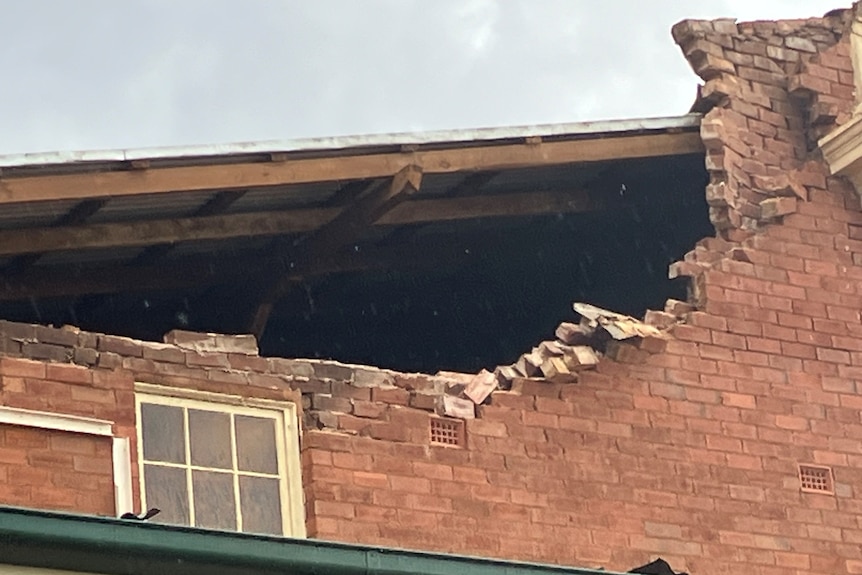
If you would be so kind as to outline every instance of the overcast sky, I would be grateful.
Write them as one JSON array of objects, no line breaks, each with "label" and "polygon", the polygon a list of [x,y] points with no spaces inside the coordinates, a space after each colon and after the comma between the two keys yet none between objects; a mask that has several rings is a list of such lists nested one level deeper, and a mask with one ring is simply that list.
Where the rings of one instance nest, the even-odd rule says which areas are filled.
[{"label": "overcast sky", "polygon": [[0,153],[183,145],[371,133],[445,129],[685,114],[693,100],[697,80],[670,37],[670,27],[682,18],[734,17],[743,20],[819,16],[833,8],[850,5],[848,0],[758,0],[448,0],[30,0],[4,3],[0,67]]}]

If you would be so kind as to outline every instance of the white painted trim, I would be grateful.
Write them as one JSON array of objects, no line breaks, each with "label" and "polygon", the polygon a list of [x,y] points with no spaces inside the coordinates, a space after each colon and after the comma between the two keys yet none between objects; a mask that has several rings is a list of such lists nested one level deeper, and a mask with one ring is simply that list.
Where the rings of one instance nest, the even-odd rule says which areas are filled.
[{"label": "white painted trim", "polygon": [[71,415],[0,406],[0,423],[76,433],[109,437],[113,436],[113,422],[109,421]]},{"label": "white painted trim", "polygon": [[115,514],[119,516],[127,512],[133,512],[134,508],[130,451],[130,442],[128,438],[122,437],[114,437],[112,445],[113,480],[114,486],[115,508]]},{"label": "white painted trim", "polygon": [[0,575],[95,575],[88,572],[63,570],[37,567],[22,566],[16,565],[0,564]]},{"label": "white painted trim", "polygon": [[140,382],[135,382],[134,387],[135,392],[158,397],[170,397],[178,399],[185,399],[227,405],[276,410],[291,409],[295,412],[296,408],[294,403],[291,399],[278,400],[250,397],[189,389],[178,388]]},{"label": "white painted trim", "polygon": [[818,144],[823,155],[828,164],[832,174],[843,176],[850,180],[858,194],[862,195],[862,112],[858,108],[849,121],[834,130],[819,140]]},{"label": "white painted trim", "polygon": [[12,425],[112,438],[112,461],[115,507],[116,516],[134,509],[131,470],[129,439],[122,437],[113,437],[113,422],[109,421],[72,415],[0,406],[0,424]]}]

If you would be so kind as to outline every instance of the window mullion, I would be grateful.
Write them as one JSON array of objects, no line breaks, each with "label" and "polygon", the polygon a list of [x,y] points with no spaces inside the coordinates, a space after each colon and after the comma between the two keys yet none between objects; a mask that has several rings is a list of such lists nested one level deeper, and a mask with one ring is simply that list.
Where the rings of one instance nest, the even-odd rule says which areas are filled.
[{"label": "window mullion", "polygon": [[236,512],[237,528],[238,531],[243,531],[243,522],[240,493],[237,446],[236,439],[236,427],[235,423],[236,413],[232,412],[230,418],[230,428],[231,450],[233,474],[234,498]]},{"label": "window mullion", "polygon": [[288,438],[289,422],[285,412],[280,412],[279,417],[275,419],[276,447],[277,469],[279,476],[279,493],[281,501],[282,521],[282,532],[285,534],[292,534],[291,518],[295,511],[292,507],[290,495],[290,487],[288,483],[288,473],[286,451],[288,443]]},{"label": "window mullion", "polygon": [[195,500],[193,488],[193,482],[191,464],[190,441],[190,434],[188,412],[188,408],[183,406],[184,439],[187,489],[189,500],[189,519],[191,527],[196,525],[195,506]]}]

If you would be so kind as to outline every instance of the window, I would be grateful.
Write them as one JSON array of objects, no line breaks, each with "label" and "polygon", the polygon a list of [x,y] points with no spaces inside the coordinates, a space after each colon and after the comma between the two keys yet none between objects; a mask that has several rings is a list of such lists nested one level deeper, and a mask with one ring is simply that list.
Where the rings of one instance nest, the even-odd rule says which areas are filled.
[{"label": "window", "polygon": [[189,392],[138,385],[149,392],[137,394],[137,406],[142,508],[157,507],[162,510],[156,519],[165,522],[206,528],[303,537],[304,527],[295,405],[199,392]]}]

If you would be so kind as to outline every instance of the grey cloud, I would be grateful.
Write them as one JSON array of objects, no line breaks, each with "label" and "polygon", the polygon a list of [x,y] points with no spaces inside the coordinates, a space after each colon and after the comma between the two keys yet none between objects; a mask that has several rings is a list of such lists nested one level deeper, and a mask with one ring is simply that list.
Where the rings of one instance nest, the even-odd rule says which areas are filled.
[{"label": "grey cloud", "polygon": [[670,25],[685,17],[737,16],[741,19],[818,15],[835,6],[821,0],[692,3],[672,0],[597,2],[585,0],[320,0],[315,2],[252,0],[126,0],[34,0],[6,5],[0,59],[5,75],[0,96],[0,153],[76,148],[133,147],[536,123],[685,114],[694,96],[696,80],[670,37]]}]

